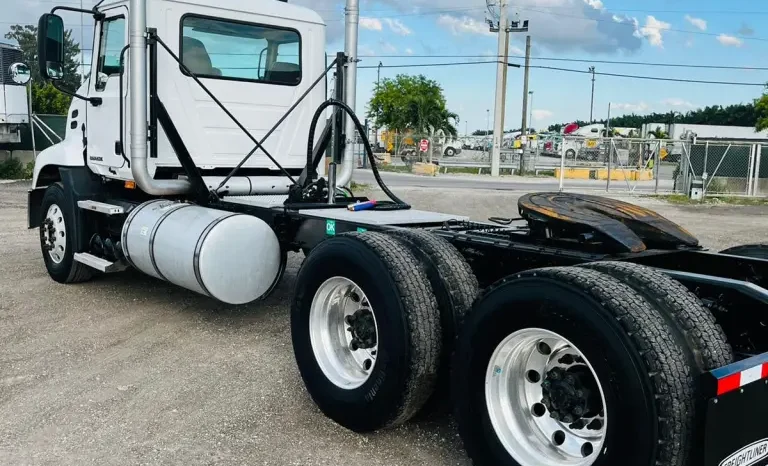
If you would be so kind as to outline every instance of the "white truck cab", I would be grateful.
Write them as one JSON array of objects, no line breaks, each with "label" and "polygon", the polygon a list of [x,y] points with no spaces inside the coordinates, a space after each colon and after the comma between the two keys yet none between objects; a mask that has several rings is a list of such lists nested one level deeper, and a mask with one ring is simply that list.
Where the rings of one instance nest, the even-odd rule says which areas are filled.
[{"label": "white truck cab", "polygon": [[[146,23],[182,62],[236,117],[256,139],[261,139],[325,69],[325,27],[319,15],[311,10],[279,1],[260,1],[257,8],[238,0],[222,0],[213,5],[203,0],[151,0],[146,7]],[[134,180],[130,165],[132,124],[129,81],[130,74],[129,25],[132,14],[130,1],[108,1],[100,5],[95,22],[92,73],[76,93],[84,99],[75,98],[69,110],[66,141],[41,153],[35,172],[34,184],[40,186],[40,172],[51,175],[51,167],[85,165],[95,174],[111,179]],[[157,75],[156,92],[195,163],[205,174],[218,175],[222,170],[236,166],[254,145],[168,53],[160,47],[156,57]],[[324,86],[316,86],[305,101],[307,105],[296,108],[263,145],[287,171],[298,174],[305,165],[307,139],[312,112],[326,97]],[[174,178],[182,174],[180,163],[162,125],[150,129],[148,172],[155,178]],[[278,167],[262,152],[256,152],[243,166],[242,174],[279,175]],[[88,141],[84,154],[82,140]]]}]

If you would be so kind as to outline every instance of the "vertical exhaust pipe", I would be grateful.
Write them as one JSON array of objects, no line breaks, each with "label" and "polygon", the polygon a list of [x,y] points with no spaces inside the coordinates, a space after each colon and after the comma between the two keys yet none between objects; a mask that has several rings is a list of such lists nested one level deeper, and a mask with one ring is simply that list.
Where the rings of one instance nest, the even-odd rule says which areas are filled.
[{"label": "vertical exhaust pipe", "polygon": [[132,174],[137,185],[145,192],[152,195],[172,195],[188,193],[191,187],[186,180],[155,180],[149,173],[147,164],[148,152],[147,123],[147,106],[148,94],[147,90],[146,9],[147,0],[130,0],[129,43],[130,60],[129,93],[131,116],[130,141],[130,153]]},{"label": "vertical exhaust pipe", "polygon": [[[346,66],[346,75],[344,80],[345,88],[345,103],[354,110],[356,105],[356,95],[358,48],[359,10],[359,0],[346,0],[345,13],[345,53],[350,60]],[[336,180],[336,186],[340,187],[348,185],[351,180],[355,165],[353,144],[355,137],[356,128],[351,118],[345,116],[345,123],[346,145],[340,173]]]}]

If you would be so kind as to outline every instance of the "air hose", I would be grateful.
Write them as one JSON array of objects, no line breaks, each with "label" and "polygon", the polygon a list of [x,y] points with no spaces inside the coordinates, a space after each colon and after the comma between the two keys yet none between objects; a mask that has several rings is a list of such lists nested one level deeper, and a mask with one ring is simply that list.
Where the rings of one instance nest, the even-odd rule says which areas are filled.
[{"label": "air hose", "polygon": [[307,161],[307,168],[314,173],[313,149],[314,143],[314,137],[317,125],[323,111],[330,106],[338,107],[345,111],[352,120],[362,140],[366,154],[370,162],[372,172],[378,185],[385,194],[392,200],[393,204],[385,203],[386,204],[378,203],[375,210],[405,210],[412,207],[400,199],[386,186],[380,175],[377,167],[375,158],[364,128],[352,109],[345,103],[332,99],[322,103],[315,112],[310,127],[308,140]]}]

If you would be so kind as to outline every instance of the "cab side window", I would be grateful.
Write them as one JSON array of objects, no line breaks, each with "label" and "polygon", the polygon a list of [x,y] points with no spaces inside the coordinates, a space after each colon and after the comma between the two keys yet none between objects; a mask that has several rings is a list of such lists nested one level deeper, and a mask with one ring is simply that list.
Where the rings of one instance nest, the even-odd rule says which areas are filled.
[{"label": "cab side window", "polygon": [[101,33],[99,49],[99,53],[95,88],[99,91],[103,91],[107,81],[104,77],[117,76],[120,72],[120,55],[126,41],[125,30],[126,25],[124,17],[114,17],[104,21]]}]

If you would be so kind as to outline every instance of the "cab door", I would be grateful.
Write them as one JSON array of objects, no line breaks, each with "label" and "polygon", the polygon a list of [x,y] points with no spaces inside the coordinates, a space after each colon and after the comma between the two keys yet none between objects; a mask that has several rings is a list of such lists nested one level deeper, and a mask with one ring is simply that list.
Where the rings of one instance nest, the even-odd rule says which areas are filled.
[{"label": "cab door", "polygon": [[[118,143],[120,139],[120,99],[123,99],[125,113],[127,89],[127,72],[124,76],[123,89],[120,89],[120,53],[128,41],[127,28],[128,9],[122,6],[105,10],[106,17],[97,27],[94,51],[98,55],[94,57],[89,84],[89,96],[101,98],[101,105],[87,104],[87,135],[89,164],[105,166],[115,170],[124,166],[125,162]],[[126,119],[123,118],[123,143],[127,145],[127,134]],[[128,51],[125,55],[126,65],[128,60]],[[123,146],[122,151],[128,151]]]}]

